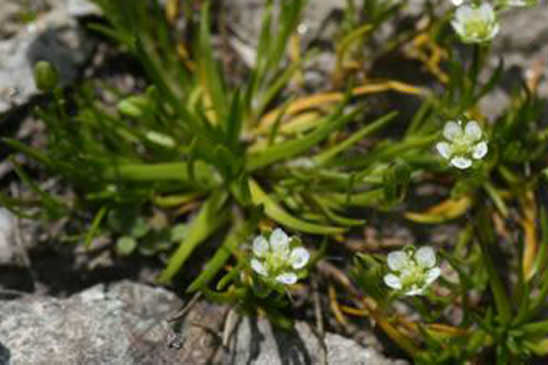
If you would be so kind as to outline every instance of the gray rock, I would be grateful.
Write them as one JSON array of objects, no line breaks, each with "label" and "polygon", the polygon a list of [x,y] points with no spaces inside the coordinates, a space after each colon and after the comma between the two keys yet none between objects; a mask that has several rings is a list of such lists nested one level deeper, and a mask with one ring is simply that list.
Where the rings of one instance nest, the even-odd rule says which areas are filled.
[{"label": "gray rock", "polygon": [[[258,40],[261,28],[263,11],[265,2],[262,0],[233,0],[225,3],[224,8],[227,18],[227,22],[239,37],[243,41],[254,46]],[[323,0],[309,2],[305,10],[302,22],[300,26],[301,33],[306,37],[314,37],[320,33],[325,33],[324,25],[329,17],[338,12],[342,11],[346,4],[346,0]]]},{"label": "gray rock", "polygon": [[[546,70],[548,57],[548,24],[546,20],[548,16],[548,4],[544,1],[540,4],[530,8],[514,8],[507,11],[502,15],[500,31],[493,44],[492,56],[490,62],[490,70],[494,70],[498,64],[499,59],[503,58],[506,71],[502,84],[481,100],[482,111],[492,119],[499,115],[508,106],[513,89],[519,86],[519,79],[525,77],[525,72],[537,63],[543,64],[543,69]],[[548,97],[548,83],[545,76],[539,86],[539,95],[544,98]]]},{"label": "gray rock", "polygon": [[47,60],[56,66],[60,73],[61,84],[67,85],[77,77],[80,68],[90,57],[95,43],[67,12],[65,0],[50,1],[49,5],[52,9],[44,14],[38,13],[36,20],[30,23],[21,26],[15,35],[0,41],[0,113],[4,112],[14,106],[18,106],[27,102],[30,98],[38,93],[33,78],[33,68],[35,63],[40,60]]},{"label": "gray rock", "polygon": [[17,255],[18,249],[16,241],[16,220],[14,216],[11,212],[4,208],[0,206],[0,265],[9,264],[13,263]]},{"label": "gray rock", "polygon": [[183,320],[176,333],[166,319],[181,303],[175,295],[163,289],[124,281],[110,286],[101,284],[65,299],[34,296],[28,296],[10,301],[0,301],[0,365],[125,364],[224,364],[228,365],[251,364],[322,364],[325,343],[327,364],[341,364],[402,365],[407,363],[401,360],[389,360],[371,347],[362,347],[353,341],[328,332],[323,343],[307,324],[298,321],[293,332],[274,329],[266,319],[244,318],[237,322],[228,340],[226,348],[222,346],[222,335],[227,311],[226,307],[199,301]]},{"label": "gray rock", "polygon": [[175,295],[163,289],[126,282],[122,282],[111,287],[99,285],[66,299],[60,299],[30,296],[11,301],[0,302],[0,364],[4,365],[111,364],[176,364],[178,353],[166,347],[166,337],[170,332],[166,323],[158,319],[157,315],[162,315],[175,308],[179,302]]},{"label": "gray rock", "polygon": [[391,360],[372,348],[364,348],[353,341],[332,333],[327,333],[323,341],[318,335],[313,332],[309,325],[303,322],[297,322],[294,331],[285,331],[273,328],[267,320],[260,319],[244,318],[236,330],[231,346],[232,350],[227,356],[225,363],[234,364],[276,365],[281,364],[322,364],[325,358],[327,364],[362,365],[403,365],[408,363],[403,360]]},{"label": "gray rock", "polygon": [[72,16],[78,17],[93,16],[98,16],[102,14],[100,8],[95,4],[90,1],[86,0],[66,0],[68,1],[67,5],[67,9],[68,13]]}]

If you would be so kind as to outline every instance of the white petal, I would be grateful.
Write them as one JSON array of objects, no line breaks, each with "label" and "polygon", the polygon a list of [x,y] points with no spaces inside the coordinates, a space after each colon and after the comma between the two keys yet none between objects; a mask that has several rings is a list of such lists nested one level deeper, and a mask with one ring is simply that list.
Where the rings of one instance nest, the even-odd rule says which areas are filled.
[{"label": "white petal", "polygon": [[489,21],[494,21],[495,19],[495,13],[493,7],[488,3],[483,3],[479,8],[479,12],[480,12],[484,20]]},{"label": "white petal", "polygon": [[417,285],[413,285],[409,290],[404,293],[405,295],[410,296],[421,295],[424,291],[425,287],[420,287],[420,289]]},{"label": "white petal", "polygon": [[452,3],[456,6],[460,6],[463,2],[463,0],[452,0]]},{"label": "white petal", "polygon": [[453,20],[452,22],[451,20],[451,24],[457,34],[458,34],[462,37],[464,35],[465,31],[463,23],[457,20]]},{"label": "white petal", "polygon": [[454,166],[460,169],[466,169],[472,165],[472,161],[470,159],[463,157],[459,156],[451,159],[450,163]]},{"label": "white petal", "polygon": [[446,142],[440,142],[436,144],[436,148],[440,155],[446,159],[449,159],[451,156],[452,150],[450,145]]},{"label": "white petal", "polygon": [[255,238],[253,242],[253,253],[258,257],[263,257],[268,253],[269,247],[268,241],[261,235]]},{"label": "white petal", "polygon": [[437,267],[430,269],[426,274],[426,280],[425,278],[426,285],[429,285],[437,279],[441,274],[441,269]]},{"label": "white petal", "polygon": [[488,39],[492,39],[493,38],[498,34],[500,27],[498,23],[496,23],[493,27],[490,34],[489,35]]},{"label": "white petal", "polygon": [[277,281],[284,284],[289,285],[295,284],[297,281],[297,275],[294,273],[290,272],[286,272],[277,276],[275,279]]},{"label": "white petal", "polygon": [[458,22],[463,23],[467,21],[473,14],[474,13],[474,9],[469,5],[465,5],[457,8],[455,12],[455,18]]},{"label": "white petal", "polygon": [[435,252],[433,248],[429,246],[423,246],[416,251],[414,256],[416,261],[418,265],[424,268],[431,268],[435,266],[436,262],[436,257]]},{"label": "white petal", "polygon": [[277,252],[281,253],[290,251],[289,250],[289,238],[285,232],[282,229],[278,228],[271,233],[270,238],[270,245],[273,252]]},{"label": "white petal", "polygon": [[294,249],[293,249],[290,255],[290,262],[293,268],[298,270],[302,268],[308,263],[310,256],[309,252],[304,248],[302,247],[298,247]]},{"label": "white petal", "polygon": [[484,157],[487,153],[488,151],[488,147],[486,142],[484,141],[475,145],[473,151],[473,158],[476,159],[480,159]]},{"label": "white petal", "polygon": [[393,274],[388,274],[384,276],[384,281],[387,286],[391,288],[396,290],[400,290],[402,288],[402,284],[400,278],[397,276]]},{"label": "white petal", "polygon": [[251,266],[254,271],[261,275],[265,276],[269,275],[268,274],[267,270],[263,263],[256,259],[252,259],[251,262]]},{"label": "white petal", "polygon": [[465,131],[465,135],[469,140],[474,142],[480,140],[482,135],[482,131],[479,125],[476,121],[470,121],[466,124]]},{"label": "white petal", "polygon": [[450,141],[453,141],[463,136],[463,131],[461,126],[458,122],[450,121],[446,123],[444,127],[443,132],[444,137]]},{"label": "white petal", "polygon": [[387,259],[387,263],[389,268],[394,271],[400,271],[410,265],[410,259],[407,253],[403,251],[393,251],[388,254]]}]

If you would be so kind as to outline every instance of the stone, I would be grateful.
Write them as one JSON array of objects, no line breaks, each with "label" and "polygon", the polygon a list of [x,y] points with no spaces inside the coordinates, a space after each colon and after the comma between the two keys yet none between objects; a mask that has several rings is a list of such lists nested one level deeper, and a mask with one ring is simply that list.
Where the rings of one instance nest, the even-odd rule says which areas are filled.
[{"label": "stone", "polygon": [[[500,59],[503,58],[505,71],[503,77],[502,83],[481,100],[481,110],[492,120],[499,116],[509,104],[512,93],[520,86],[521,79],[525,79],[527,71],[540,64],[542,71],[546,70],[548,57],[548,24],[546,20],[548,16],[548,3],[543,2],[538,5],[530,8],[513,8],[505,12],[501,18],[500,32],[494,39],[492,52],[489,64],[490,72],[496,68]],[[538,94],[543,98],[548,97],[548,83],[543,76],[539,85]]]},{"label": "stone", "polygon": [[[228,23],[242,41],[251,45],[256,45],[261,30],[264,5],[264,0],[235,0],[225,3],[223,11],[226,13]],[[334,17],[338,12],[340,15],[346,4],[346,0],[323,0],[321,1],[309,2],[304,11],[302,22],[299,27],[301,34],[306,38],[316,38],[320,33],[324,34],[324,29],[330,18]],[[279,1],[274,2],[279,4]]]},{"label": "stone", "polygon": [[175,295],[162,288],[155,288],[126,281],[109,286],[101,284],[65,299],[35,296],[20,297],[18,300],[0,301],[0,365],[24,365],[99,364],[177,364],[178,353],[166,347],[166,338],[170,333],[169,327],[161,318],[178,306],[180,302]]},{"label": "stone", "polygon": [[97,5],[92,2],[88,0],[67,0],[67,10],[70,15],[75,17],[98,16],[102,15],[101,9]]},{"label": "stone", "polygon": [[20,26],[15,34],[5,39],[0,40],[0,113],[28,102],[33,96],[38,94],[33,77],[33,67],[36,62],[42,60],[49,61],[58,69],[62,85],[68,85],[78,77],[80,69],[90,57],[94,48],[95,42],[78,23],[75,18],[69,16],[64,0],[51,1],[47,4],[49,11],[37,13],[35,20]]},{"label": "stone", "polygon": [[400,360],[392,360],[387,358],[375,349],[361,346],[355,342],[333,333],[327,333],[323,341],[311,328],[307,323],[297,322],[293,331],[287,331],[273,328],[266,319],[244,318],[235,331],[231,346],[231,350],[225,358],[225,364],[273,365],[284,364],[320,364],[324,363],[331,364],[358,365],[406,365],[408,361]]},{"label": "stone", "polygon": [[18,250],[16,239],[16,228],[17,230],[16,220],[15,216],[8,210],[0,206],[0,265],[13,264],[17,256]]},{"label": "stone", "polygon": [[363,365],[405,365],[406,361],[389,359],[372,347],[364,347],[351,340],[332,333],[327,333],[323,342],[305,322],[296,322],[294,331],[289,331],[273,328],[268,320],[261,318],[240,317],[231,328],[225,341],[224,328],[229,308],[199,300],[179,324],[170,324],[167,320],[181,305],[181,301],[172,293],[162,288],[156,288],[128,281],[112,284],[100,284],[64,299],[32,295],[21,296],[17,299],[0,301],[0,365],[123,364],[176,364],[186,365],[211,364],[226,365],[253,364],[321,364],[324,354],[328,364]]}]

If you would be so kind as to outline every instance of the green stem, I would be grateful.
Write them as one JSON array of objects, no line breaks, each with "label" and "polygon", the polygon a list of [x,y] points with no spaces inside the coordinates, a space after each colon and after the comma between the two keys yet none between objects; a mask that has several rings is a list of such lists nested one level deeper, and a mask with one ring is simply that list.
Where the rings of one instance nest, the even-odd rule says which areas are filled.
[{"label": "green stem", "polygon": [[507,323],[511,320],[511,307],[502,281],[495,268],[495,266],[490,254],[490,246],[494,241],[494,235],[487,211],[483,210],[478,216],[476,228],[482,253],[482,257],[489,276],[489,281],[498,313],[502,322]]},{"label": "green stem", "polygon": [[495,187],[488,181],[486,181],[483,185],[484,188],[493,201],[495,205],[499,211],[503,216],[505,219],[508,215],[508,208]]}]

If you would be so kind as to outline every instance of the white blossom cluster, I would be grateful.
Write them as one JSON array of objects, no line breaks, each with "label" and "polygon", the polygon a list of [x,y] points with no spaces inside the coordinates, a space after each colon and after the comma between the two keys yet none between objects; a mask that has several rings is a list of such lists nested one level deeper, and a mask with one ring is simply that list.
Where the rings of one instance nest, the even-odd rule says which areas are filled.
[{"label": "white blossom cluster", "polygon": [[456,9],[451,23],[453,28],[463,43],[482,43],[491,41],[497,34],[500,28],[497,11],[510,7],[522,7],[535,5],[538,0],[499,0],[491,2],[485,1],[477,1],[451,0]]},{"label": "white blossom cluster", "polygon": [[387,265],[391,272],[384,276],[384,281],[387,286],[408,296],[420,295],[424,293],[427,287],[435,281],[441,274],[441,269],[436,266],[436,257],[434,249],[429,246],[423,246],[417,250],[413,247],[407,247],[402,250],[390,252],[387,257]]},{"label": "white blossom cluster", "polygon": [[467,122],[465,126],[461,120],[456,121],[448,121],[445,125],[443,131],[443,136],[445,140],[437,143],[436,148],[442,157],[448,160],[451,165],[460,169],[466,169],[472,166],[474,160],[480,160],[487,154],[488,150],[487,142],[484,138],[484,134],[481,128],[477,122],[472,120]]},{"label": "white blossom cluster", "polygon": [[277,227],[270,235],[268,241],[264,236],[260,235],[254,239],[252,248],[253,256],[250,263],[252,268],[263,280],[277,284],[291,285],[296,283],[302,270],[306,265],[310,259],[310,255],[308,251],[300,245],[300,241],[294,237],[290,237],[281,229]]}]

